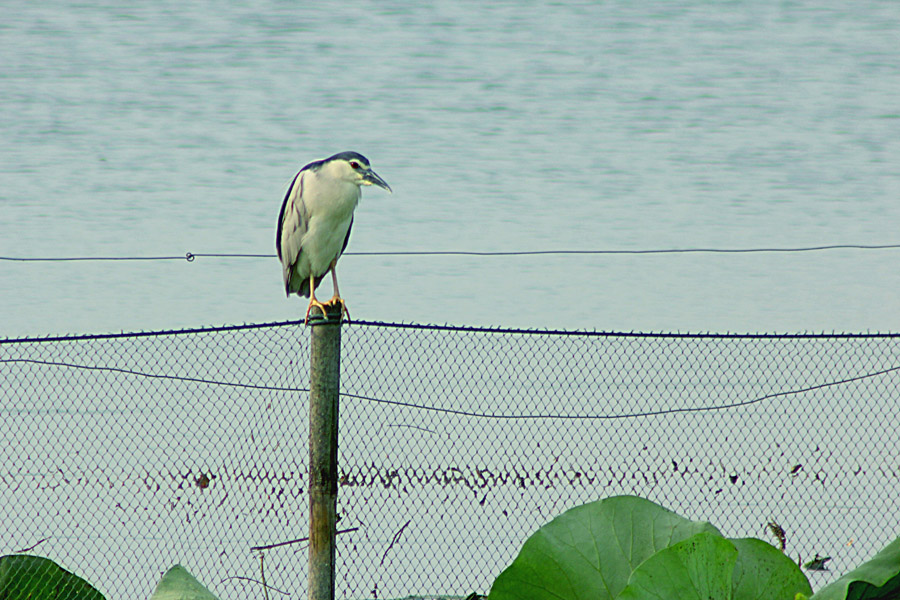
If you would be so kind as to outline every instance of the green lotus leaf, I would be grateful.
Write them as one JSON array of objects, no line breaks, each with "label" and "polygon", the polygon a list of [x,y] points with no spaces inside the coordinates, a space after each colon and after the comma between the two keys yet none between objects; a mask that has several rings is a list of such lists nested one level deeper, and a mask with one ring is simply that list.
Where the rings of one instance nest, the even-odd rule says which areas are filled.
[{"label": "green lotus leaf", "polygon": [[645,499],[629,496],[618,496],[586,504],[569,510],[542,527],[527,540],[513,563],[497,577],[490,592],[489,600],[613,600],[623,591],[636,567],[659,551],[699,533],[708,532],[718,535],[718,531],[708,523],[691,521]]},{"label": "green lotus leaf", "polygon": [[103,595],[83,579],[61,567],[50,559],[23,554],[0,556],[0,597],[4,600],[105,600]]},{"label": "green lotus leaf", "polygon": [[659,551],[636,568],[628,584],[617,600],[732,600],[732,576],[739,552],[732,542],[715,533],[703,532]]},{"label": "green lotus leaf", "polygon": [[890,600],[900,598],[900,537],[889,544],[873,558],[823,588],[811,596],[809,600]]},{"label": "green lotus leaf", "polygon": [[181,565],[175,565],[166,572],[158,583],[150,600],[218,600],[218,598],[207,589]]},{"label": "green lotus leaf", "polygon": [[739,552],[733,575],[733,600],[795,600],[798,593],[808,596],[813,593],[808,580],[799,567],[781,551],[764,541],[754,538],[730,539]]}]

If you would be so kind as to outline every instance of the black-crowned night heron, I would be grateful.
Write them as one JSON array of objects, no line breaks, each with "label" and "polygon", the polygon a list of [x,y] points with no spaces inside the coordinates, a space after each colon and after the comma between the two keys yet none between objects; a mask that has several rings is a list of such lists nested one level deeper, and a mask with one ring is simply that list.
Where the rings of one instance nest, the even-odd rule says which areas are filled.
[{"label": "black-crowned night heron", "polygon": [[[284,285],[287,296],[292,293],[311,298],[306,313],[306,322],[313,307],[318,307],[325,317],[327,305],[341,304],[342,315],[349,313],[339,291],[336,273],[336,264],[347,245],[353,221],[353,214],[361,196],[360,186],[376,185],[390,191],[390,186],[371,169],[369,161],[359,153],[348,151],[306,165],[295,176],[285,196],[280,212],[276,236],[276,249],[283,268]],[[315,299],[315,289],[330,270],[332,274],[334,296],[324,304]]]}]

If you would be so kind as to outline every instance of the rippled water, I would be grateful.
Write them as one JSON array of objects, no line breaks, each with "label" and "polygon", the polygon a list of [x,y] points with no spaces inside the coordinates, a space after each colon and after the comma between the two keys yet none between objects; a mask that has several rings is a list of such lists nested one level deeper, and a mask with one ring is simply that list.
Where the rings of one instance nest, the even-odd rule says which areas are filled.
[{"label": "rippled water", "polygon": [[[343,149],[363,151],[396,192],[367,189],[357,215],[350,251],[600,249],[790,246],[900,242],[900,105],[900,47],[896,43],[900,7],[892,3],[789,2],[544,4],[347,2],[328,7],[269,1],[249,6],[162,2],[124,8],[114,3],[32,3],[11,14],[0,28],[3,159],[0,163],[0,256],[179,255],[189,252],[274,253],[274,227],[284,188],[301,164]],[[355,318],[469,324],[639,330],[900,330],[898,250],[742,255],[477,257],[345,257],[341,264],[342,289]],[[0,264],[0,332],[7,335],[174,327],[296,318],[305,303],[284,298],[276,259],[203,259],[193,262]]]},{"label": "rippled water", "polygon": [[[286,184],[304,163],[349,148],[365,153],[396,193],[365,189],[349,251],[737,248],[900,243],[900,4],[797,1],[665,2],[578,4],[439,2],[430,4],[350,1],[335,5],[261,1],[250,7],[212,2],[157,2],[131,6],[91,1],[72,5],[52,0],[19,6],[0,23],[0,256],[177,256],[186,253],[274,253],[274,227]],[[355,319],[525,327],[702,331],[900,330],[900,250],[838,250],[806,253],[465,257],[346,256],[341,263],[341,288]],[[149,329],[290,319],[302,317],[306,302],[283,297],[280,269],[275,257],[126,262],[0,263],[0,336]]]}]

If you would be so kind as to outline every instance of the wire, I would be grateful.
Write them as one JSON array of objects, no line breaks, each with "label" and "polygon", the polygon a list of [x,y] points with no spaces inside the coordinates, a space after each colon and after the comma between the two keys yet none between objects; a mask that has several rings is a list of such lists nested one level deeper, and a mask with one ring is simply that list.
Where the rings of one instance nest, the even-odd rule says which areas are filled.
[{"label": "wire", "polygon": [[379,403],[453,415],[489,419],[524,420],[612,420],[659,416],[678,413],[691,413],[716,411],[743,407],[780,397],[794,395],[855,382],[894,372],[900,371],[900,365],[871,373],[836,381],[785,391],[769,394],[748,400],[719,405],[688,408],[680,408],[617,414],[586,415],[558,414],[512,414],[483,413],[443,408],[425,405],[373,398],[364,396],[341,392],[340,395]]},{"label": "wire", "polygon": [[116,367],[94,366],[82,365],[71,363],[30,359],[0,359],[0,364],[7,363],[15,363],[30,364],[96,371],[117,373],[151,379],[177,380],[187,382],[258,390],[294,392],[310,392],[305,388],[281,387],[239,383],[165,374],[158,374]]},{"label": "wire", "polygon": [[[442,331],[510,335],[555,336],[562,337],[683,339],[845,339],[900,338],[900,333],[869,332],[861,333],[811,333],[807,332],[795,333],[715,333],[677,332],[605,331],[513,328],[402,323],[360,320],[345,323],[349,326],[366,327],[376,327],[390,329],[407,329],[425,331]],[[289,321],[282,323],[300,325],[303,321]],[[40,341],[44,338],[31,338],[22,341]]]},{"label": "wire", "polygon": [[[851,333],[725,333],[609,331],[534,329],[424,324],[357,320],[344,323],[349,327],[374,327],[390,329],[406,329],[428,331],[444,331],[506,335],[556,336],[561,337],[685,339],[861,339],[882,338],[893,339],[900,338],[900,332],[891,333],[877,332]],[[281,327],[300,327],[304,325],[304,320],[286,320],[238,325],[212,326],[192,328],[96,334],[75,334],[40,337],[0,338],[0,346],[16,344],[49,343],[76,341],[175,336]]]},{"label": "wire", "polygon": [[0,260],[15,262],[76,262],[99,261],[154,261],[177,260],[186,260],[190,262],[194,260],[194,254],[188,253],[184,256],[93,256],[71,257],[20,257],[0,256]]},{"label": "wire", "polygon": [[870,245],[843,244],[839,245],[830,245],[803,247],[722,248],[709,248],[705,247],[662,249],[628,250],[554,250],[528,251],[497,251],[493,252],[483,251],[412,251],[382,252],[347,252],[346,255],[371,256],[412,255],[421,256],[521,256],[548,255],[628,255],[661,254],[710,253],[787,253],[847,249],[868,250],[893,249],[900,249],[900,244]]},{"label": "wire", "polygon": [[[344,252],[349,256],[458,256],[503,257],[549,255],[636,255],[713,253],[720,254],[779,253],[797,253],[842,250],[887,250],[900,249],[900,244],[835,244],[800,247],[717,248],[707,247],[630,250],[565,250],[507,251],[396,251]],[[0,260],[14,262],[75,262],[98,261],[161,261],[184,260],[191,263],[197,258],[233,258],[270,259],[275,258],[276,254],[242,253],[196,253],[188,252],[182,255],[140,256],[90,256],[68,257],[28,257],[0,256]]]},{"label": "wire", "polygon": [[[720,405],[667,409],[618,414],[509,414],[478,412],[443,408],[429,405],[382,399],[364,395],[340,392],[340,396],[373,402],[387,405],[465,417],[502,420],[612,420],[651,417],[679,413],[693,413],[717,411],[745,407],[776,398],[804,393],[860,381],[899,371],[900,365],[861,375],[786,391],[772,393],[747,400]],[[0,359],[0,363],[20,363],[118,373],[148,378],[174,380],[212,385],[281,392],[293,392],[308,393],[310,389],[218,381],[200,378],[150,373],[113,367],[103,367],[30,359]]]}]

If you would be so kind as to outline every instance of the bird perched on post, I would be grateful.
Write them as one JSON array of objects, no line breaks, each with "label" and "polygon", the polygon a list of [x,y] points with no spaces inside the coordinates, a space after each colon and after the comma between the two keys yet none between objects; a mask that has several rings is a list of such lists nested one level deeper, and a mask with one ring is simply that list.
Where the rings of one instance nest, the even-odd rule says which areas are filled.
[{"label": "bird perched on post", "polygon": [[[347,151],[307,164],[297,173],[288,189],[281,207],[276,235],[276,250],[282,265],[286,295],[293,293],[310,298],[304,321],[308,322],[310,311],[315,307],[322,311],[323,317],[327,316],[326,307],[339,302],[342,315],[349,313],[339,291],[336,273],[336,265],[347,245],[353,221],[353,214],[361,196],[361,185],[376,185],[392,192],[390,186],[371,169],[368,159],[356,152]],[[315,289],[330,270],[332,275],[334,296],[324,304],[315,297]]]}]

